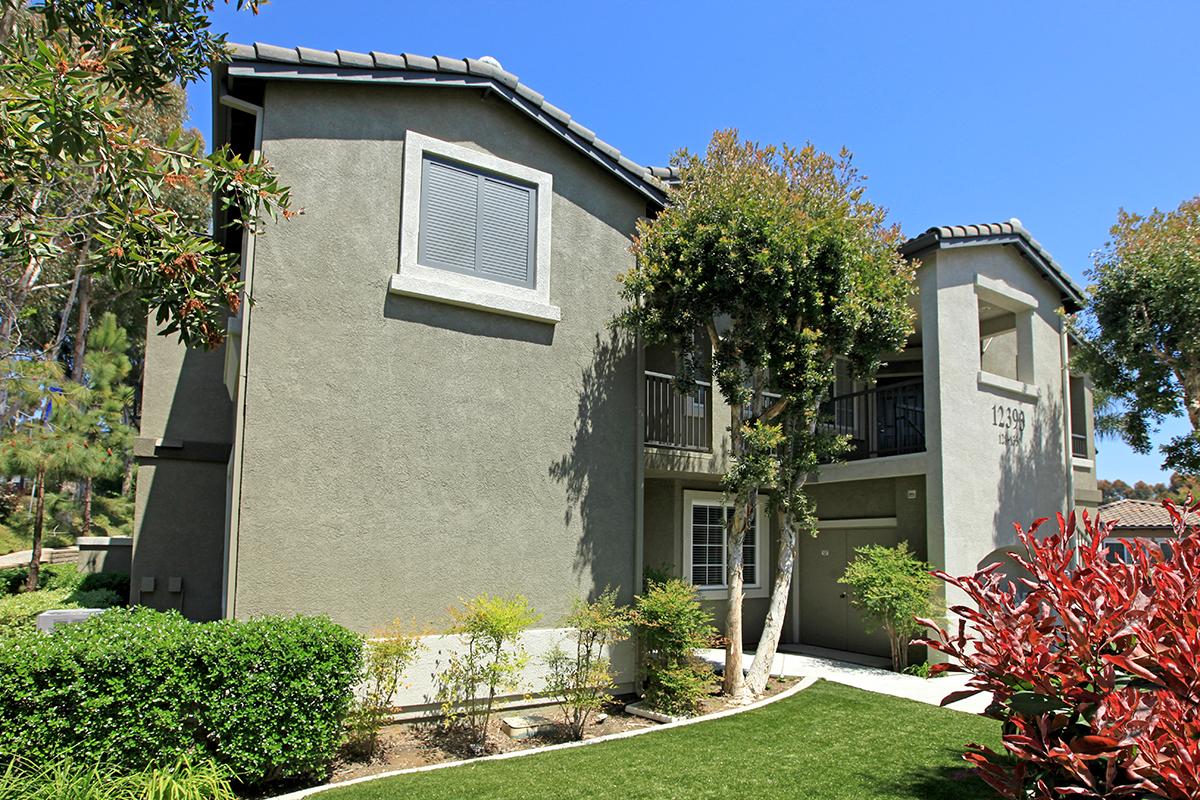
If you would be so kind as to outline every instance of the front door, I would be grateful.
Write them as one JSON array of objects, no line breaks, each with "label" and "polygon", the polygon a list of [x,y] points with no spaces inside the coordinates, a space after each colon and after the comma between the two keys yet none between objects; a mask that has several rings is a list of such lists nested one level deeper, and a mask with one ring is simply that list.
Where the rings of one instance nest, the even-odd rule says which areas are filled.
[{"label": "front door", "polygon": [[799,584],[800,600],[801,643],[814,646],[879,656],[889,656],[890,650],[886,635],[878,629],[870,630],[857,609],[850,604],[848,587],[838,582],[858,548],[870,544],[893,546],[899,541],[895,527],[877,528],[822,528],[816,537],[801,536]]}]

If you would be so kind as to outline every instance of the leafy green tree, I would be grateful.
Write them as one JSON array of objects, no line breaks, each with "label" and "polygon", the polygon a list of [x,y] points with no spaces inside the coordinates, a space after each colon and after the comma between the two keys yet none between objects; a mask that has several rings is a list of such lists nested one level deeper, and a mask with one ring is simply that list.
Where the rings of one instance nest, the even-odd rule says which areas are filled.
[{"label": "leafy green tree", "polygon": [[930,565],[918,559],[909,549],[907,541],[893,547],[869,545],[855,549],[856,556],[838,581],[851,589],[851,603],[860,609],[868,620],[883,629],[889,638],[893,671],[900,672],[907,668],[909,642],[924,629],[916,620],[934,618],[938,608],[935,592],[939,582],[932,574]]},{"label": "leafy green tree", "polygon": [[[6,279],[0,309],[0,354],[30,351],[21,341],[20,323],[30,315],[32,298],[56,266],[59,278],[74,283],[73,275],[103,272],[114,287],[129,288],[157,312],[159,322],[190,345],[217,346],[223,339],[223,319],[242,302],[236,253],[229,252],[176,206],[178,188],[219,197],[237,226],[244,221],[255,231],[260,214],[288,216],[288,194],[265,161],[249,163],[225,148],[205,157],[199,139],[174,132],[160,141],[138,130],[132,109],[169,99],[171,83],[194,81],[210,63],[227,58],[223,37],[210,32],[208,16],[213,0],[146,0],[142,2],[71,0],[0,0],[0,117],[5,121],[0,133],[0,251]],[[237,6],[257,9],[258,0],[238,0]]]},{"label": "leafy green tree", "polygon": [[109,312],[104,315],[88,337],[88,350],[85,357],[84,384],[88,390],[84,395],[83,413],[78,416],[79,433],[87,444],[89,456],[81,462],[77,476],[83,480],[83,500],[81,533],[86,536],[91,529],[93,484],[96,478],[114,478],[122,473],[131,455],[134,430],[126,421],[133,398],[133,390],[125,382],[131,370],[126,331],[117,324],[116,314]]},{"label": "leafy green tree", "polygon": [[1121,437],[1136,451],[1146,453],[1151,449],[1151,435],[1168,415],[1186,414],[1193,430],[1163,445],[1164,466],[1190,474],[1200,473],[1200,307],[1195,298],[1200,295],[1200,195],[1167,212],[1156,209],[1145,217],[1121,209],[1106,246],[1095,255],[1086,317],[1075,326],[1083,344],[1076,357],[1098,389],[1118,403],[1117,423]]},{"label": "leafy green tree", "polygon": [[15,423],[0,441],[0,466],[6,474],[30,477],[34,484],[34,503],[31,559],[26,587],[31,592],[38,588],[46,503],[46,482],[77,475],[92,458],[82,424],[84,388],[63,378],[61,364],[44,360],[11,360],[0,366],[10,407],[16,409]]},{"label": "leafy green tree", "polygon": [[885,210],[865,199],[865,184],[846,150],[833,157],[809,145],[799,150],[741,141],[735,131],[716,132],[703,156],[682,151],[672,158],[681,180],[668,194],[666,206],[654,219],[640,224],[633,248],[637,265],[623,277],[623,292],[630,305],[621,322],[639,332],[647,342],[672,344],[681,355],[681,382],[690,383],[705,355],[699,347],[711,348],[713,378],[730,408],[731,467],[722,482],[735,507],[727,526],[729,604],[726,620],[727,649],[723,691],[738,698],[748,694],[742,668],[743,543],[761,490],[774,487],[773,507],[785,517],[770,607],[749,687],[751,692],[762,692],[781,631],[795,558],[797,531],[811,527],[812,511],[802,486],[820,462],[839,453],[845,443],[820,425],[820,409],[834,381],[836,358],[845,357],[858,375],[869,375],[879,366],[881,354],[903,347],[915,316],[909,305],[914,267],[899,256],[900,230],[887,222]]}]

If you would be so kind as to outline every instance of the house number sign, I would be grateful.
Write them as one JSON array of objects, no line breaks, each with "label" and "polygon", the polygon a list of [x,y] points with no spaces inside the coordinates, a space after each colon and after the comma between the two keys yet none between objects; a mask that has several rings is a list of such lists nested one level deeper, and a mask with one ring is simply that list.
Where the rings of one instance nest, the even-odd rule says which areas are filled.
[{"label": "house number sign", "polygon": [[992,416],[993,428],[997,429],[998,443],[1004,445],[1016,444],[1021,441],[1026,424],[1026,413],[1023,408],[995,403],[992,407]]}]

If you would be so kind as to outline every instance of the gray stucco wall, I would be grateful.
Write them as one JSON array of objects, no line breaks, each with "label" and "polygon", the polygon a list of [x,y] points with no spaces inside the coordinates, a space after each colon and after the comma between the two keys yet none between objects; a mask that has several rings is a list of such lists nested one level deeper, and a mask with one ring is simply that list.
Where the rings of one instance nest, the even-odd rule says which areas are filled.
[{"label": "gray stucco wall", "polygon": [[[147,331],[146,362],[140,435],[135,450],[138,461],[131,577],[131,601],[161,609],[176,609],[195,619],[215,619],[221,615],[222,564],[225,533],[226,464],[231,438],[232,406],[223,384],[224,348],[209,352],[182,347],[174,337],[159,336],[152,320]],[[169,592],[170,578],[180,578],[181,591]],[[147,579],[153,580],[154,590],[141,590]]]},{"label": "gray stucco wall", "polygon": [[[944,250],[920,256],[926,265],[918,274],[921,303],[929,461],[928,543],[930,561],[954,575],[967,574],[991,560],[991,553],[1014,543],[1013,522],[1027,523],[1038,516],[1050,516],[1066,507],[1066,460],[1064,446],[1061,343],[1058,292],[1010,246],[979,246]],[[1030,316],[1029,389],[1033,394],[987,384],[980,376],[977,275],[1033,299],[1035,306]],[[1024,414],[1025,425],[1022,431],[1005,430],[995,424],[996,407],[1004,414],[1010,409]],[[963,599],[952,594],[951,603]]]},{"label": "gray stucco wall", "polygon": [[[448,606],[479,593],[524,593],[550,626],[559,624],[573,596],[614,585],[629,599],[634,588],[635,468],[641,445],[636,420],[637,365],[631,346],[611,339],[606,326],[620,306],[615,278],[632,264],[627,245],[645,201],[515,112],[474,92],[278,82],[267,85],[263,148],[305,215],[270,231],[257,242],[253,312],[248,330],[247,387],[234,614],[239,617],[272,612],[327,613],[337,621],[364,632],[397,617],[431,631],[445,626]],[[551,302],[562,308],[562,322],[554,326],[387,293],[399,261],[403,136],[407,128],[551,173],[554,179]]]}]

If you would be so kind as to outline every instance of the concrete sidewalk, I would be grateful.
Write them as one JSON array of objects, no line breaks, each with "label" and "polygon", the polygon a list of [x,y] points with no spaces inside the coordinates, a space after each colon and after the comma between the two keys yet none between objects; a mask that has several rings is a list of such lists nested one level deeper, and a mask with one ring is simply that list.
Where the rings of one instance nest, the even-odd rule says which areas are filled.
[{"label": "concrete sidewalk", "polygon": [[[772,675],[792,677],[817,677],[868,691],[902,698],[933,705],[940,705],[942,699],[951,693],[966,688],[967,676],[952,673],[937,679],[924,679],[911,675],[899,674],[886,670],[818,656],[789,653],[777,653],[772,666]],[[980,714],[990,702],[990,696],[984,692],[946,707],[962,712]],[[709,649],[700,651],[701,656],[720,669],[724,663],[724,650]],[[746,670],[753,663],[754,652],[746,652]]]}]

